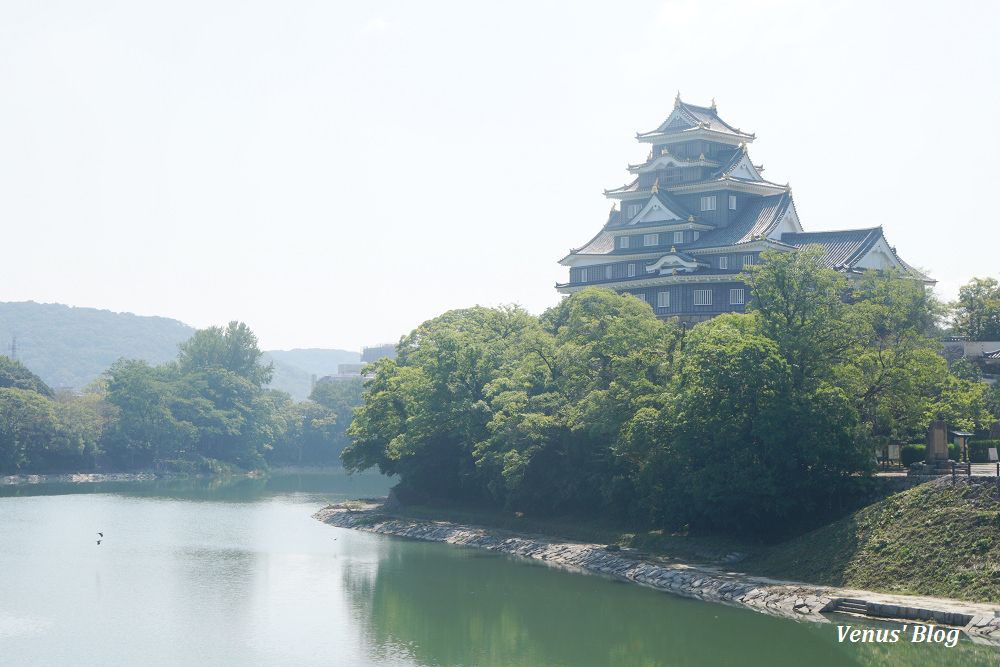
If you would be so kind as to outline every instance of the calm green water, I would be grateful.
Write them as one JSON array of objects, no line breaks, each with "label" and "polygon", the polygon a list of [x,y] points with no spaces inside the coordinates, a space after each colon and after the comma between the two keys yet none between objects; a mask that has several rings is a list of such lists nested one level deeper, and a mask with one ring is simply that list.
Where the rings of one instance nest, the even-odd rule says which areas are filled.
[{"label": "calm green water", "polygon": [[201,481],[0,487],[0,665],[546,665],[576,667],[618,665],[1000,665],[996,650],[962,641],[955,649],[904,642],[888,645],[839,644],[835,625],[798,623],[722,606],[688,600],[591,576],[579,575],[481,551],[331,528],[309,517],[328,501],[385,494],[388,484],[376,476],[288,475],[262,480]]}]

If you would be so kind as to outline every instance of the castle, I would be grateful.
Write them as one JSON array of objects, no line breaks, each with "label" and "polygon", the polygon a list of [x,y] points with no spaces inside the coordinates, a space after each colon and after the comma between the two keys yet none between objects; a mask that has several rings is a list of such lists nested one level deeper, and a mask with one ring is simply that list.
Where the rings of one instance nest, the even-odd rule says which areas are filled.
[{"label": "castle", "polygon": [[756,138],[721,120],[714,102],[708,108],[682,102],[678,93],[672,112],[654,131],[636,134],[638,142],[651,145],[647,161],[627,168],[636,178],[626,185],[603,193],[617,202],[600,232],[582,247],[571,250],[559,263],[570,268],[569,282],[555,285],[560,294],[570,294],[593,284],[633,295],[649,304],[658,316],[693,323],[727,312],[743,312],[751,294],[738,277],[744,266],[756,264],[762,251],[794,251],[812,244],[826,248],[825,261],[830,268],[856,275],[867,269],[896,269],[921,280],[927,279],[899,258],[879,227],[841,231],[805,232],[799,222],[790,187],[763,179],[763,166],[752,163],[747,146]]}]

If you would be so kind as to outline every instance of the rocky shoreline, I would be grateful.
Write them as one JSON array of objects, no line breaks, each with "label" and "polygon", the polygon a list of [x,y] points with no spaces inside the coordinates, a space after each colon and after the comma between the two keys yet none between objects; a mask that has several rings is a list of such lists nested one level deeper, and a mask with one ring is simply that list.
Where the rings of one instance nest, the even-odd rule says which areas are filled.
[{"label": "rocky shoreline", "polygon": [[806,621],[830,623],[826,613],[836,612],[902,622],[911,621],[962,628],[972,640],[981,643],[1000,644],[1000,620],[992,606],[937,598],[892,595],[780,581],[728,572],[716,567],[654,560],[635,550],[592,544],[573,543],[445,522],[416,521],[389,515],[380,505],[368,504],[346,507],[327,507],[312,517],[332,526],[491,550],[510,555],[538,560],[550,565],[583,573],[602,575],[683,596],[745,608],[760,612]]},{"label": "rocky shoreline", "polygon": [[79,483],[94,482],[123,481],[148,481],[158,479],[161,475],[150,473],[67,473],[65,474],[33,474],[0,476],[0,485],[33,484],[59,482]]}]

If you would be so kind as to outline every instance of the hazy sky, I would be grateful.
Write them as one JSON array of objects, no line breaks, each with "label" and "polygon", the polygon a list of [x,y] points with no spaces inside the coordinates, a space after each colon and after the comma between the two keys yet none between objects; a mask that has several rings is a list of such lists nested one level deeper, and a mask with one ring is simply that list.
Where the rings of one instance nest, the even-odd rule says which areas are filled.
[{"label": "hazy sky", "polygon": [[238,319],[249,323],[265,349],[347,347],[393,341],[425,320],[452,308],[519,303],[536,314],[558,301],[553,285],[569,275],[556,261],[600,230],[611,204],[601,192],[630,181],[625,165],[642,161],[648,149],[634,141],[635,133],[653,130],[669,113],[678,89],[685,101],[706,105],[714,98],[725,121],[758,135],[750,154],[769,180],[790,184],[806,231],[881,226],[904,260],[930,272],[946,300],[972,277],[998,276],[998,193],[994,184],[1000,137],[1000,11],[996,2],[926,2],[731,0],[660,2],[338,2],[1,0],[0,10],[0,218],[3,224],[0,300],[51,302],[174,318],[199,328]]}]

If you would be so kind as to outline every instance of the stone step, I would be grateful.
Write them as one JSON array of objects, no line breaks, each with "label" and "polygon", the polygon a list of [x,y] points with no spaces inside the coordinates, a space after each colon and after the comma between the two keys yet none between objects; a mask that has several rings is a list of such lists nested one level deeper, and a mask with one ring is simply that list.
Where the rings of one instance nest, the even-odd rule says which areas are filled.
[{"label": "stone step", "polygon": [[867,601],[858,599],[849,599],[845,598],[837,601],[833,609],[834,612],[843,613],[847,613],[863,615],[867,615],[868,607]]}]

